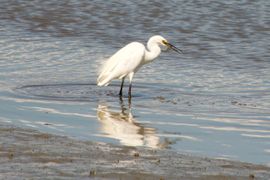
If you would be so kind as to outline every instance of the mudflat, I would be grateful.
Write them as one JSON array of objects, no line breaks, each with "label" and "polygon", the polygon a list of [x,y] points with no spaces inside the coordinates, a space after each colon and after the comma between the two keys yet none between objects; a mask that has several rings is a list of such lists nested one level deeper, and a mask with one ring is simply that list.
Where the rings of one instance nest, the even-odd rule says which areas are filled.
[{"label": "mudflat", "polygon": [[230,179],[270,179],[270,167],[266,166],[234,161],[206,158],[183,154],[168,150],[159,150],[140,148],[117,146],[109,144],[85,141],[81,141],[62,136],[54,135],[40,132],[35,130],[18,128],[10,125],[0,124],[0,179],[98,179],[131,179],[154,180],[158,179],[162,180],[169,179],[211,179],[219,180]]}]

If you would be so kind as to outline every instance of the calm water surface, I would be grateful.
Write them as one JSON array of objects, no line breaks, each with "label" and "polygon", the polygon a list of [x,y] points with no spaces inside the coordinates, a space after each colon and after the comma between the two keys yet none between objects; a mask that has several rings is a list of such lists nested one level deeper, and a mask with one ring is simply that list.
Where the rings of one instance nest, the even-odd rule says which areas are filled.
[{"label": "calm water surface", "polygon": [[[64,135],[79,139],[113,143],[128,146],[143,146],[151,148],[172,149],[179,152],[265,164],[270,164],[270,17],[270,1],[264,0],[256,1],[228,1],[224,2],[212,1],[151,1],[119,1],[111,2],[69,0],[64,2],[53,0],[17,1],[1,0],[0,23],[0,122],[13,124],[22,127],[29,127],[43,131]],[[153,34],[161,34],[185,52],[182,56],[172,52],[163,53],[155,62],[144,67],[135,75],[132,104],[128,103],[126,96],[122,99],[117,96],[120,82],[115,80],[111,86],[100,88],[95,85],[97,68],[102,61],[128,42],[136,40],[145,43]]]}]

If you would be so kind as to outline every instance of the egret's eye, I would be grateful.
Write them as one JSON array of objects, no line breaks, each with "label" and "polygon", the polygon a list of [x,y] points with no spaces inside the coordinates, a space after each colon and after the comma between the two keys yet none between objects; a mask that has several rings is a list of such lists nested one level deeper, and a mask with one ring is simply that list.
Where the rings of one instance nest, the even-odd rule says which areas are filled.
[{"label": "egret's eye", "polygon": [[169,43],[165,40],[162,40],[162,43],[166,45]]}]

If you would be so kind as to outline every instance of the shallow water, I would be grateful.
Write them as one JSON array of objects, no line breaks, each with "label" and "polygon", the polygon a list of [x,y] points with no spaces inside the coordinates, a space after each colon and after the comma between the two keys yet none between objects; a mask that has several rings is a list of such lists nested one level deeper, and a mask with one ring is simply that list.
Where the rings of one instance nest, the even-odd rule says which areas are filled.
[{"label": "shallow water", "polygon": [[[55,1],[9,1],[1,0],[0,16],[0,120],[24,127],[29,127],[48,132],[65,135],[80,139],[107,142],[130,146],[143,146],[153,148],[170,148],[180,152],[266,164],[270,164],[270,51],[269,47],[270,37],[270,2],[261,0],[254,2],[246,1],[206,2],[202,1],[136,2],[127,1],[107,2],[90,1],[92,2],[76,1],[61,2]],[[144,67],[135,75],[132,102],[128,103],[126,91],[123,100],[117,96],[120,82],[115,80],[111,86],[99,88],[95,86],[97,68],[101,62],[125,44],[134,40],[144,42],[153,34],[161,34],[185,52],[182,56],[172,52],[163,53],[155,62]]]}]

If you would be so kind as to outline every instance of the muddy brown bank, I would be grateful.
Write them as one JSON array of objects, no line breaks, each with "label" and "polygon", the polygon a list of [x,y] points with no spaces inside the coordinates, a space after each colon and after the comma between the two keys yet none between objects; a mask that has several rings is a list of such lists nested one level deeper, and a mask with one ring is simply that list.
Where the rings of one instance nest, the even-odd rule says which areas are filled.
[{"label": "muddy brown bank", "polygon": [[121,180],[125,179],[138,180],[148,180],[197,179],[215,179],[219,180],[230,179],[270,179],[270,167],[247,163],[198,157],[194,156],[181,154],[176,152],[165,150],[155,150],[139,148],[116,146],[108,144],[82,141],[71,139],[66,137],[42,133],[34,130],[24,129],[2,124],[0,127],[0,179],[91,179],[102,180],[110,179]]}]

